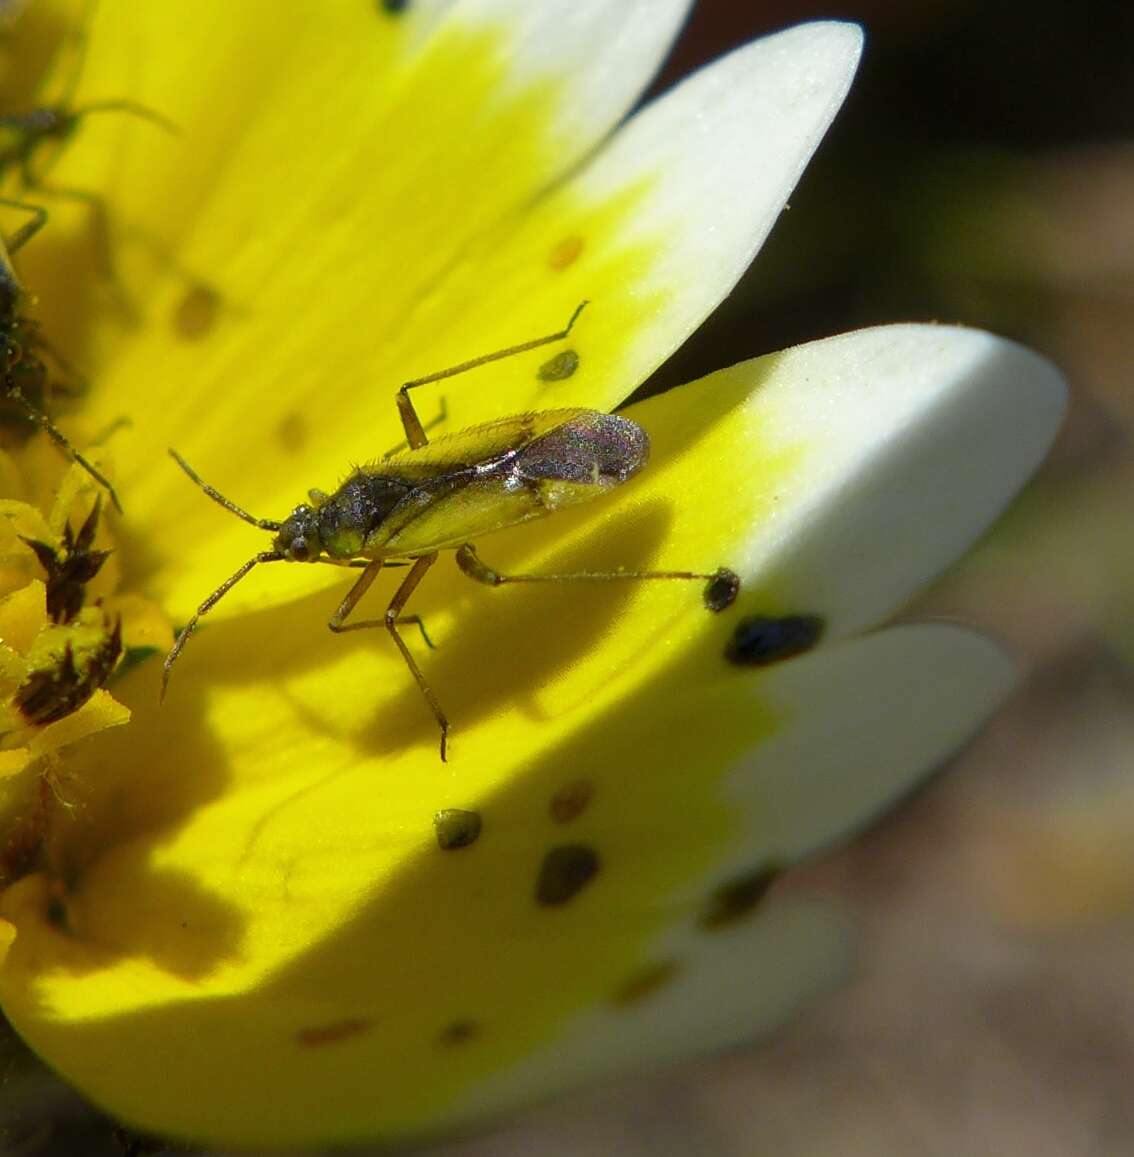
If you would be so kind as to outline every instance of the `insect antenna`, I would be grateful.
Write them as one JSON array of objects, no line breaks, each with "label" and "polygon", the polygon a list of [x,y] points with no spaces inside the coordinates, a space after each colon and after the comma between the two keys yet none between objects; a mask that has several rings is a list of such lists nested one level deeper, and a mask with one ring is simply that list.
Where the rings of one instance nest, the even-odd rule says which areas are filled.
[{"label": "insect antenna", "polygon": [[88,31],[98,5],[98,0],[86,0],[73,32],[73,56],[59,102],[59,107],[67,107],[72,104],[84,71],[89,43]]},{"label": "insect antenna", "polygon": [[63,453],[85,470],[90,476],[106,490],[115,508],[119,513],[123,512],[122,504],[114,487],[105,475],[67,439],[46,414],[29,402],[18,387],[10,387],[3,396],[20,407],[27,418],[33,422],[61,449]]},{"label": "insect antenna", "polygon": [[[261,529],[277,532],[282,528],[282,522],[256,518],[231,501],[202,479],[174,449],[170,448],[168,452],[193,482],[197,484],[207,495],[224,508],[244,521]],[[248,568],[244,568],[218,592],[217,597],[231,586]],[[215,597],[208,601],[206,606],[197,613],[202,613],[215,601]],[[269,559],[259,556],[259,561],[269,561]]]},{"label": "insect antenna", "polygon": [[[234,586],[250,572],[256,565],[273,561],[282,561],[285,557],[277,551],[266,551],[260,553],[247,561],[204,600],[177,637],[163,664],[163,673],[159,701],[164,700],[172,667],[190,637],[194,633],[201,617],[205,614]],[[215,496],[213,491],[206,489],[211,496]],[[227,506],[226,500],[218,499]]]},{"label": "insect antenna", "polygon": [[181,130],[178,125],[157,111],[139,102],[126,98],[118,98],[89,102],[71,111],[70,115],[75,121],[92,113],[107,112],[118,112],[125,113],[146,121],[174,135],[179,135]]}]

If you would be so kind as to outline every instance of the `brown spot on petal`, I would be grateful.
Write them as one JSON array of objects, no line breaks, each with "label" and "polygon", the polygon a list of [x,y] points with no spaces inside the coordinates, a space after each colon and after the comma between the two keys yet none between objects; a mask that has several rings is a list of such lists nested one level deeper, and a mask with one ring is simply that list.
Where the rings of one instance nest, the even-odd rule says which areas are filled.
[{"label": "brown spot on petal", "polygon": [[68,912],[65,898],[56,892],[48,896],[45,914],[46,923],[62,932],[68,931]]},{"label": "brown spot on petal", "polygon": [[276,426],[276,437],[282,449],[286,452],[294,454],[303,449],[308,437],[308,424],[304,416],[297,412],[293,411],[281,417]]},{"label": "brown spot on petal", "polygon": [[187,341],[197,341],[208,335],[215,326],[220,309],[221,299],[216,290],[202,283],[198,283],[189,288],[174,309],[172,317],[172,327],[177,336]]},{"label": "brown spot on petal", "polygon": [[550,802],[550,812],[553,819],[561,823],[567,823],[579,817],[590,804],[594,793],[594,785],[590,780],[578,779],[565,785],[554,794]]},{"label": "brown spot on petal", "polygon": [[482,831],[482,820],[478,812],[455,809],[441,809],[436,813],[433,821],[438,844],[441,849],[447,851],[469,846],[477,840]]},{"label": "brown spot on petal", "polygon": [[546,382],[556,382],[565,380],[574,375],[580,363],[579,354],[573,349],[564,349],[550,358],[541,365],[537,373],[539,380]]},{"label": "brown spot on petal", "polygon": [[441,1031],[438,1038],[439,1043],[445,1046],[453,1046],[466,1043],[480,1035],[480,1027],[477,1022],[470,1019],[459,1019],[452,1022]]},{"label": "brown spot on petal", "polygon": [[653,963],[631,977],[615,991],[610,1000],[617,1006],[628,1006],[643,1000],[659,990],[671,981],[678,971],[677,961],[672,960]]},{"label": "brown spot on petal", "polygon": [[550,269],[557,271],[562,271],[574,264],[584,249],[584,239],[580,236],[574,235],[563,239],[553,246],[548,255],[547,262]]},{"label": "brown spot on petal", "polygon": [[323,1025],[311,1026],[298,1030],[295,1035],[296,1043],[306,1047],[317,1047],[340,1042],[370,1030],[373,1026],[371,1021],[360,1018],[347,1018],[342,1020],[328,1023]]},{"label": "brown spot on petal", "polygon": [[599,857],[593,849],[584,845],[563,845],[551,849],[545,856],[540,868],[535,891],[536,902],[543,906],[560,906],[571,900],[592,880],[599,870]]},{"label": "brown spot on petal", "polygon": [[711,896],[699,919],[700,926],[706,930],[715,930],[733,923],[754,911],[782,871],[779,865],[769,863],[744,876],[736,878],[719,886]]}]

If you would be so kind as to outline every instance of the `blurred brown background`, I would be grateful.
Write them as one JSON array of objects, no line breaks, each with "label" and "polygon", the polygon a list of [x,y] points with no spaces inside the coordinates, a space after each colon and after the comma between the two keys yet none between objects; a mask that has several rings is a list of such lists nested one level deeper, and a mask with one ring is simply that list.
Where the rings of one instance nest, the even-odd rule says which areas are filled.
[{"label": "blurred brown background", "polygon": [[[1012,703],[972,747],[904,808],[852,847],[801,871],[789,886],[840,898],[863,927],[860,971],[853,984],[767,1045],[540,1110],[496,1137],[445,1147],[451,1157],[590,1154],[759,1157],[996,1155],[1000,1157],[1118,1157],[1134,1153],[1134,594],[1131,492],[1134,469],[1134,7],[1128,0],[924,0],[920,3],[702,0],[657,89],[745,39],[803,19],[838,16],[864,22],[869,37],[862,72],[847,104],[762,255],[734,295],[650,384],[662,388],[756,354],[849,328],[897,320],[932,319],[985,327],[1038,348],[1062,366],[1075,390],[1071,417],[1045,470],[992,535],[912,612],[956,616],[997,632],[1025,660],[1028,674]],[[28,1137],[27,1153],[117,1153],[108,1125],[76,1106],[56,1115],[52,1134]]]}]

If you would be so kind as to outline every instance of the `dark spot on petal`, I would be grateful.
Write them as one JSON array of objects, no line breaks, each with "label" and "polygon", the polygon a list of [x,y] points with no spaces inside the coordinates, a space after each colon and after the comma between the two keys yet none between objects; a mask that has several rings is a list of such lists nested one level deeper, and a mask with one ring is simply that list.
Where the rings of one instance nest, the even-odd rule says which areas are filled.
[{"label": "dark spot on petal", "polygon": [[452,1022],[441,1031],[438,1038],[440,1044],[447,1046],[452,1046],[465,1043],[480,1035],[480,1027],[475,1021],[468,1019],[460,1019]]},{"label": "dark spot on petal", "polygon": [[818,615],[789,615],[781,617],[749,616],[739,623],[725,649],[725,658],[731,663],[742,666],[764,666],[806,652],[816,645],[824,631],[825,621]]},{"label": "dark spot on petal", "polygon": [[584,845],[563,845],[551,849],[545,856],[540,868],[535,893],[536,903],[546,906],[559,906],[573,899],[590,881],[599,870],[599,858],[594,850]]},{"label": "dark spot on petal", "polygon": [[63,897],[58,894],[51,894],[48,899],[45,914],[45,918],[48,924],[60,931],[66,932],[68,928],[68,915],[66,903]]},{"label": "dark spot on petal", "polygon": [[308,436],[308,423],[303,415],[294,411],[283,416],[276,425],[276,436],[283,450],[289,453],[296,453],[302,449],[306,443]]},{"label": "dark spot on petal", "polygon": [[729,569],[722,567],[717,570],[708,581],[704,590],[703,595],[705,606],[713,612],[719,612],[725,610],[734,603],[740,589],[741,581],[738,575]]},{"label": "dark spot on petal", "polygon": [[295,1037],[297,1043],[306,1047],[316,1047],[337,1043],[372,1029],[372,1022],[361,1018],[347,1018],[342,1020],[322,1025],[306,1027],[297,1031]]},{"label": "dark spot on petal", "polygon": [[579,779],[565,785],[554,794],[550,803],[550,811],[553,819],[561,823],[567,823],[577,818],[589,806],[594,793],[594,785],[590,780]]},{"label": "dark spot on petal", "polygon": [[549,359],[540,366],[537,375],[541,381],[554,382],[565,380],[573,375],[576,371],[580,362],[578,353],[572,349],[564,349]]},{"label": "dark spot on petal", "polygon": [[479,813],[460,809],[442,809],[435,814],[433,822],[438,845],[443,850],[452,850],[469,846],[476,841],[481,833],[482,821]]},{"label": "dark spot on petal", "polygon": [[633,976],[618,988],[611,997],[612,1002],[619,1006],[627,1006],[639,1002],[665,986],[676,975],[678,968],[676,961],[668,960],[649,965]]},{"label": "dark spot on petal", "polygon": [[401,15],[410,7],[410,0],[378,0],[378,7],[380,11],[390,15]]},{"label": "dark spot on petal", "polygon": [[207,335],[215,326],[221,303],[220,297],[216,290],[209,286],[198,283],[187,290],[175,308],[172,317],[172,326],[176,335],[187,341],[199,340]]},{"label": "dark spot on petal", "polygon": [[752,912],[762,900],[782,870],[778,864],[768,864],[746,875],[727,882],[717,888],[711,896],[699,919],[702,929],[713,930],[727,926]]},{"label": "dark spot on petal", "polygon": [[562,271],[574,263],[582,253],[584,246],[584,239],[576,235],[562,239],[550,250],[547,261],[550,268],[556,271]]}]

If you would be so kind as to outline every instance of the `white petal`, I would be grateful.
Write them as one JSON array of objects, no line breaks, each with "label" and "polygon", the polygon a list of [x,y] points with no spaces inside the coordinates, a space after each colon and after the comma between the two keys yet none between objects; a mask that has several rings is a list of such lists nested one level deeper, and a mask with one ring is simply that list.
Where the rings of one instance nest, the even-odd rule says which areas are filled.
[{"label": "white petal", "polygon": [[959,748],[1001,703],[1014,683],[1014,664],[996,644],[980,634],[945,624],[906,625],[820,650],[768,669],[750,688],[754,710],[759,702],[792,722],[761,743],[732,773],[726,790],[744,815],[742,839],[730,854],[720,878],[763,862],[788,863],[859,831]]},{"label": "white petal", "polygon": [[579,177],[579,190],[584,197],[609,197],[651,174],[664,174],[636,215],[623,244],[647,243],[659,234],[666,238],[665,254],[634,292],[640,296],[661,295],[655,331],[636,340],[638,361],[623,376],[630,385],[663,361],[728,294],[768,235],[847,94],[861,55],[862,30],[851,23],[822,22],[802,25],[744,46],[700,71],[634,119],[620,133],[613,147]]},{"label": "white petal", "polygon": [[[522,359],[493,368],[491,389],[453,393],[454,412],[462,425],[537,406],[578,404],[608,409],[621,400],[691,334],[734,286],[773,227],[789,195],[845,98],[859,60],[862,33],[855,24],[811,23],[756,41],[709,65],[633,116],[589,165],[483,246],[473,267],[453,272],[446,309],[473,332],[500,331],[501,312],[510,309],[493,286],[518,294],[526,314],[545,317],[544,329],[554,329],[581,299],[592,303],[571,338],[582,364],[570,380],[549,386],[539,382]],[[558,239],[576,239],[582,254],[564,271],[548,277],[547,251]]]},{"label": "white petal", "polygon": [[680,968],[661,989],[628,1006],[595,1008],[571,1020],[553,1044],[479,1083],[436,1124],[446,1129],[496,1114],[578,1085],[590,1084],[652,1069],[766,1034],[784,1022],[802,1003],[833,988],[847,974],[850,942],[845,927],[832,913],[817,904],[787,903],[771,907],[753,922],[708,936],[689,934],[679,947],[683,954]]},{"label": "white petal", "polygon": [[[58,183],[100,190],[111,199],[125,242],[115,235],[118,272],[141,304],[152,278],[180,282],[185,270],[203,278],[247,317],[269,318],[279,336],[276,295],[310,326],[310,299],[334,276],[337,306],[349,311],[351,281],[366,281],[364,317],[372,319],[352,349],[348,325],[325,345],[342,347],[355,367],[367,365],[376,346],[400,339],[412,303],[430,294],[472,239],[530,200],[603,140],[647,86],[685,18],[691,0],[540,0],[430,0],[393,18],[372,0],[344,5],[292,5],[285,20],[268,0],[232,5],[221,33],[184,0],[149,7],[105,0],[93,22],[81,98],[126,95],[160,112],[183,128],[183,136],[139,129],[126,118],[93,118],[59,156]],[[49,277],[53,254],[28,246],[31,284]],[[380,297],[365,272],[383,268]]]},{"label": "white petal", "polygon": [[753,372],[768,375],[753,400],[750,418],[762,428],[764,441],[804,447],[801,468],[778,493],[776,520],[753,537],[748,565],[759,573],[759,582],[789,596],[796,607],[826,614],[834,631],[853,631],[887,616],[968,547],[991,524],[1042,460],[1057,430],[1065,409],[1065,385],[1054,365],[1017,344],[977,331],[945,326],[907,325],[866,330],[802,346],[754,364]]},{"label": "white petal", "polygon": [[[685,19],[693,0],[521,0],[463,0],[452,9],[453,29],[485,27],[507,29],[512,61],[509,82],[523,91],[524,85],[550,76],[570,83],[570,98],[555,112],[564,147],[560,157],[564,170],[613,126],[646,87]],[[548,182],[555,174],[543,174]]]},{"label": "white petal", "polygon": [[[642,961],[647,976],[652,962],[673,962],[674,970],[661,986],[632,1003],[594,1006],[569,1018],[548,1045],[483,1081],[456,1106],[446,1124],[499,1111],[567,1087],[653,1067],[750,1039],[784,1020],[803,1000],[830,987],[846,971],[847,942],[830,917],[814,908],[770,902],[754,919],[706,931],[697,920],[715,889],[765,866],[784,865],[835,839],[847,836],[903,794],[964,742],[1000,702],[1012,684],[1012,666],[998,647],[978,634],[944,625],[905,626],[835,646],[758,673],[731,670],[714,686],[691,690],[683,709],[670,708],[658,719],[627,710],[626,717],[650,732],[622,737],[625,749],[648,752],[669,736],[674,747],[703,732],[708,719],[715,730],[729,730],[737,719],[775,718],[777,725],[726,777],[721,788],[733,813],[732,835],[682,887],[617,916],[621,933],[664,910],[672,917]],[[619,808],[629,817],[637,815],[636,793],[654,808],[655,821],[647,832],[626,830],[640,867],[656,855],[683,858],[682,832],[689,828],[682,801],[697,788],[677,789],[667,822],[657,822],[657,793],[673,787],[645,764],[618,783]],[[602,919],[586,931],[598,933]]]},{"label": "white petal", "polygon": [[[749,614],[813,613],[825,618],[827,637],[856,632],[892,613],[980,536],[1038,465],[1057,429],[1066,403],[1063,379],[1049,362],[1014,343],[974,330],[932,325],[898,325],[854,332],[740,364],[626,410],[646,428],[652,443],[650,466],[576,530],[579,538],[602,529],[600,521],[632,525],[652,509],[667,512],[665,548],[652,557],[651,566],[707,569],[725,562],[744,579],[740,606]],[[556,526],[534,527],[524,535],[528,546],[565,540],[572,518],[561,515]],[[705,558],[706,543],[728,549],[727,557]],[[524,569],[547,565],[530,559]]]}]

